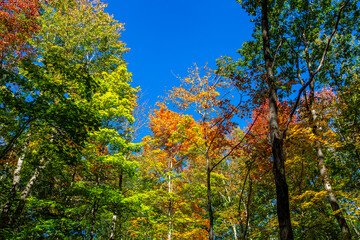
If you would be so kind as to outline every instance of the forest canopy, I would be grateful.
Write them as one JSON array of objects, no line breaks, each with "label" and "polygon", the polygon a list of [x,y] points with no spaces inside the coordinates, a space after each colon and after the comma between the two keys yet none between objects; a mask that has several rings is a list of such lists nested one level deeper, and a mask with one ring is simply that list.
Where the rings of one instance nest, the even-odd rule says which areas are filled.
[{"label": "forest canopy", "polygon": [[[347,239],[360,239],[360,97],[359,59],[360,5],[356,0],[321,0],[309,1],[285,0],[237,1],[254,23],[251,39],[240,44],[237,57],[224,56],[207,60],[216,64],[190,66],[187,76],[179,77],[180,84],[169,90],[155,106],[146,105],[141,98],[141,89],[132,85],[132,75],[124,58],[129,50],[121,38],[125,26],[107,12],[107,5],[99,0],[18,0],[0,2],[0,239],[236,239]],[[144,129],[149,133],[144,136],[139,133]]]}]

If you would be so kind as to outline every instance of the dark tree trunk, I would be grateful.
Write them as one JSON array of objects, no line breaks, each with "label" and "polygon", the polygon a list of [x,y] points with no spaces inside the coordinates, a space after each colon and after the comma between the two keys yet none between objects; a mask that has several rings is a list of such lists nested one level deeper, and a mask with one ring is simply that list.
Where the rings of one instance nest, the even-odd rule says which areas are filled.
[{"label": "dark tree trunk", "polygon": [[286,181],[285,172],[284,160],[283,153],[283,143],[281,139],[275,138],[272,142],[273,162],[274,160],[273,170],[275,181],[276,186],[277,202],[277,212],[279,224],[280,232],[280,238],[283,240],[293,239],[293,234],[292,230],[290,214],[289,205],[289,199],[288,186]]},{"label": "dark tree trunk", "polygon": [[90,236],[90,240],[94,239],[95,233],[95,222],[96,218],[97,204],[97,199],[94,199],[94,201],[91,211],[91,219]]},{"label": "dark tree trunk", "polygon": [[246,239],[247,233],[248,233],[250,217],[250,206],[252,191],[252,180],[250,177],[249,182],[249,190],[248,197],[246,205],[246,214],[247,212],[246,220],[245,229],[243,235],[243,239]]},{"label": "dark tree trunk", "polygon": [[214,232],[213,230],[214,220],[212,206],[211,189],[211,181],[210,177],[211,177],[210,163],[208,163],[207,172],[207,192],[208,208],[210,224],[209,229],[209,239],[212,240],[214,239]]},{"label": "dark tree trunk", "polygon": [[283,152],[283,140],[280,135],[277,102],[278,101],[277,94],[276,79],[275,79],[273,62],[270,51],[270,38],[268,16],[268,0],[261,0],[261,12],[262,34],[264,58],[268,84],[269,86],[269,114],[270,134],[273,157],[273,172],[276,186],[277,202],[277,210],[280,232],[280,240],[286,240],[293,239],[293,234],[292,230],[289,206],[289,199],[288,186],[286,181],[285,168],[285,158]]}]

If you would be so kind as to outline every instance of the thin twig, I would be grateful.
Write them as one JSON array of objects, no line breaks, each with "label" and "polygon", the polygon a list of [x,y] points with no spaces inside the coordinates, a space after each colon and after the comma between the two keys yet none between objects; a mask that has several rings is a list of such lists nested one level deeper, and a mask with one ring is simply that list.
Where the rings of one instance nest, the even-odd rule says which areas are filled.
[{"label": "thin twig", "polygon": [[272,67],[273,69],[276,61],[277,55],[277,54],[282,45],[283,41],[283,38],[281,38],[281,40],[276,50],[273,61],[272,62]]}]

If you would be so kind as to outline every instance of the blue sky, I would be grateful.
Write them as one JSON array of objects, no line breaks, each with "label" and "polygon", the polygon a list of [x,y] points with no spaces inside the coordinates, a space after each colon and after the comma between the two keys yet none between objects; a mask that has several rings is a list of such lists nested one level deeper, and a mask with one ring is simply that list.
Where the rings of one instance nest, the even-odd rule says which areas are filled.
[{"label": "blue sky", "polygon": [[167,90],[180,84],[176,76],[186,77],[188,68],[197,63],[200,67],[207,63],[214,68],[216,59],[225,55],[238,57],[237,51],[241,46],[243,42],[250,39],[253,25],[247,14],[235,0],[145,0],[105,0],[108,5],[106,11],[113,15],[120,22],[125,23],[125,30],[122,35],[122,39],[131,50],[125,56],[129,69],[133,74],[133,87],[140,86],[143,92],[143,100],[148,102],[151,107],[157,101],[162,99],[157,96],[164,96]]},{"label": "blue sky", "polygon": [[106,0],[108,7],[106,11],[114,15],[114,18],[121,22],[125,23],[125,31],[122,39],[131,50],[125,56],[129,69],[133,74],[134,86],[140,86],[144,92],[144,98],[148,99],[150,104],[156,103],[158,95],[163,95],[166,90],[179,83],[174,75],[186,76],[187,69],[195,63],[201,66],[208,62],[210,66],[214,66],[217,58],[226,55],[237,57],[236,51],[241,47],[242,42],[250,39],[252,26],[247,15],[235,0],[150,0]]}]

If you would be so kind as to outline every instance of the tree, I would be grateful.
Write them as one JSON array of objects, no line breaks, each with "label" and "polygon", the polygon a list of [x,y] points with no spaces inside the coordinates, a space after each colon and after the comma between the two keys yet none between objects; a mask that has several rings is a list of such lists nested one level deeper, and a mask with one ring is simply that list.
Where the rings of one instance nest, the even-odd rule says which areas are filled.
[{"label": "tree", "polygon": [[[17,107],[20,112],[24,110],[26,103],[22,98],[12,96],[21,94],[17,88],[21,87],[17,83],[19,77],[15,74],[18,72],[19,61],[25,57],[34,54],[34,48],[29,44],[28,40],[34,36],[40,29],[37,19],[39,15],[40,1],[36,0],[29,1],[2,1],[0,4],[0,23],[2,27],[0,31],[0,82],[1,92],[0,96],[1,106],[0,112],[2,117],[1,126],[1,130],[3,140],[0,155],[1,159],[11,150],[12,146],[27,127],[31,120],[29,119],[22,119],[21,113],[17,113],[14,108]],[[17,117],[21,119],[13,121]],[[12,109],[11,113],[9,109]]]},{"label": "tree", "polygon": [[[205,177],[206,193],[206,207],[208,215],[209,226],[208,231],[209,235],[209,239],[214,239],[215,235],[214,230],[214,207],[212,201],[212,173],[215,169],[225,158],[227,146],[228,146],[226,136],[232,131],[234,124],[230,119],[237,113],[237,109],[230,103],[231,95],[221,98],[219,91],[227,91],[228,84],[220,79],[214,77],[208,69],[204,67],[205,73],[201,77],[201,70],[196,65],[188,77],[181,79],[182,85],[173,89],[169,94],[167,99],[171,101],[176,105],[178,109],[184,111],[191,110],[198,116],[199,120],[195,121],[191,116],[186,117],[176,125],[169,125],[173,120],[163,117],[159,117],[152,119],[152,131],[157,134],[156,138],[166,142],[170,135],[173,140],[168,145],[164,145],[165,149],[180,144],[182,153],[192,163],[198,166],[206,173]],[[165,116],[170,112],[164,108],[155,114]]]},{"label": "tree", "polygon": [[[240,52],[244,58],[239,61],[241,66],[254,67],[260,64],[266,69],[269,95],[270,124],[274,165],[274,173],[278,197],[277,204],[281,239],[293,239],[289,207],[288,187],[286,182],[285,173],[283,147],[288,125],[298,106],[300,99],[306,88],[310,86],[310,91],[314,92],[313,88],[315,77],[324,68],[325,60],[338,27],[340,20],[349,21],[349,17],[343,17],[343,12],[349,1],[339,3],[335,1],[327,4],[315,3],[311,4],[294,1],[266,1],[256,2],[242,1],[242,5],[248,13],[255,17],[254,40],[246,42]],[[291,90],[292,89],[280,84],[279,79],[283,79],[288,82],[292,82],[304,73],[306,65],[308,69],[310,78],[306,81],[300,82],[301,86],[296,97],[284,131],[280,134],[277,114],[278,94],[279,89]],[[302,55],[304,62],[299,63],[299,57],[301,52],[306,52]],[[341,229],[345,229],[343,221],[339,221]],[[346,239],[348,230],[343,232]],[[319,18],[319,13],[325,16]],[[333,17],[327,19],[330,13]],[[315,62],[318,66],[314,68]]]},{"label": "tree", "polygon": [[[94,221],[100,217],[109,219],[123,198],[115,183],[116,171],[111,169],[123,168],[131,176],[135,164],[125,159],[124,155],[136,149],[136,145],[130,143],[129,132],[125,126],[134,122],[132,114],[135,103],[135,94],[137,90],[130,86],[131,76],[121,55],[127,51],[124,44],[119,39],[124,26],[104,12],[105,5],[98,1],[54,1],[41,5],[42,13],[38,19],[41,29],[25,43],[36,50],[37,55],[30,55],[17,64],[20,73],[14,72],[11,76],[12,84],[4,84],[2,94],[2,110],[11,114],[10,124],[5,123],[1,129],[3,134],[2,164],[6,163],[11,165],[2,175],[7,184],[2,184],[3,189],[7,194],[3,195],[1,201],[2,209],[0,217],[2,236],[11,236],[11,232],[20,237],[26,235],[33,226],[35,218],[45,223],[39,226],[29,236],[41,235],[62,236],[79,236],[82,231],[92,236],[105,234],[101,226],[95,226]],[[13,134],[11,125],[20,126],[21,132]],[[63,225],[61,218],[69,219],[67,226]],[[23,214],[25,209],[29,209],[30,215]],[[99,209],[99,204],[104,204],[104,208]],[[17,234],[15,229],[24,229]],[[48,210],[52,214],[45,214]],[[16,139],[11,141],[13,135]]]},{"label": "tree", "polygon": [[174,88],[169,97],[181,109],[186,110],[192,105],[194,110],[199,116],[199,122],[201,135],[198,141],[192,141],[188,138],[186,133],[182,134],[180,131],[179,137],[191,142],[205,161],[206,165],[207,206],[210,224],[209,229],[209,239],[214,239],[215,236],[213,228],[214,224],[214,218],[212,202],[211,183],[211,174],[216,167],[223,161],[223,156],[226,155],[226,149],[223,148],[227,146],[226,135],[230,133],[235,125],[231,120],[233,116],[237,114],[237,108],[231,104],[229,99],[225,97],[224,99],[219,98],[220,94],[217,89],[224,88],[226,92],[227,84],[220,79],[212,77],[210,72],[205,73],[205,76],[201,77],[197,66],[192,72],[190,76],[184,79],[182,87]]},{"label": "tree", "polygon": [[8,0],[0,2],[0,23],[2,27],[0,31],[0,66],[2,79],[5,70],[11,70],[11,68],[15,66],[14,64],[30,53],[33,49],[28,43],[28,39],[34,36],[40,27],[38,24],[37,19],[39,15],[39,11],[41,2],[40,0],[32,0],[6,1]]},{"label": "tree", "polygon": [[139,178],[141,187],[137,190],[144,194],[143,201],[146,206],[147,210],[138,217],[132,221],[136,227],[131,228],[135,237],[145,236],[152,238],[164,238],[168,239],[187,238],[194,238],[205,239],[206,235],[207,222],[204,218],[203,202],[203,198],[198,196],[201,193],[194,193],[193,189],[197,186],[198,180],[193,178],[192,174],[196,174],[192,166],[195,160],[189,154],[189,149],[191,144],[178,141],[180,137],[175,134],[181,128],[198,127],[195,121],[189,116],[180,114],[172,111],[163,106],[158,110],[154,110],[153,114],[150,118],[150,127],[154,136],[146,136],[143,140],[143,151],[138,158],[140,175]]}]

